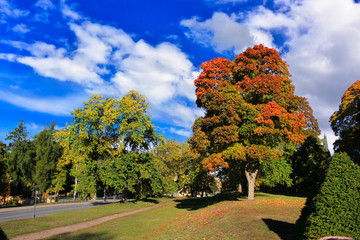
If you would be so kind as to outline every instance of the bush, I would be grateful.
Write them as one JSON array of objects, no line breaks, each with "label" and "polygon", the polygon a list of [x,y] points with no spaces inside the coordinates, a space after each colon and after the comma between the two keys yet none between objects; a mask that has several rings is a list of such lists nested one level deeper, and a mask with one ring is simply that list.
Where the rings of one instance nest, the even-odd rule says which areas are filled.
[{"label": "bush", "polygon": [[0,240],[8,240],[8,238],[4,231],[3,231],[1,227],[0,228]]},{"label": "bush", "polygon": [[355,239],[360,239],[360,171],[358,166],[353,163],[346,153],[336,153],[332,158],[324,181],[317,192],[313,197],[309,197],[300,217],[297,222],[298,233],[299,239],[317,239],[326,236],[344,236],[351,237]]}]

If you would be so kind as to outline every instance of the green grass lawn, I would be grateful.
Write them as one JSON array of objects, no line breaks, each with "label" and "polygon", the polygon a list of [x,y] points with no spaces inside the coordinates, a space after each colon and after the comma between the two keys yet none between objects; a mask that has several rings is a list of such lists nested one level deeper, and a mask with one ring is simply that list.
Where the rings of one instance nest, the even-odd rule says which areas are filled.
[{"label": "green grass lawn", "polygon": [[277,195],[258,193],[255,201],[248,201],[243,197],[228,193],[218,197],[199,199],[190,199],[176,200],[172,203],[165,206],[122,218],[116,219],[95,227],[69,234],[62,235],[51,238],[52,239],[134,239],[256,239],[292,239],[294,223],[298,218],[305,202],[305,198],[292,197]]},{"label": "green grass lawn", "polygon": [[164,202],[171,201],[174,199],[166,198],[157,198],[156,200],[152,201],[145,200],[132,202],[120,203],[113,203],[105,205],[92,207],[84,210],[69,211],[59,212],[44,216],[37,217],[34,219],[12,220],[14,221],[1,222],[0,226],[9,238],[19,235],[29,233],[36,232],[61,226],[69,225],[87,221],[99,218],[110,215],[129,211],[146,207],[152,206]]}]

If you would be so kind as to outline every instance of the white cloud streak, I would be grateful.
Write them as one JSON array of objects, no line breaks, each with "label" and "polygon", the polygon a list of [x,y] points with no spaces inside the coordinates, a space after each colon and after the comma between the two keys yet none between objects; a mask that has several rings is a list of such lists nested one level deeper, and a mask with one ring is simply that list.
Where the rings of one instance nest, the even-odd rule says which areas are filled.
[{"label": "white cloud streak", "polygon": [[12,93],[14,92],[0,90],[0,100],[4,101],[23,108],[33,111],[44,113],[52,114],[58,116],[70,116],[70,114],[73,110],[74,107],[80,106],[84,98],[80,96],[69,96],[65,98],[59,97],[52,97],[44,98],[46,97],[41,98],[30,96],[25,96]]}]

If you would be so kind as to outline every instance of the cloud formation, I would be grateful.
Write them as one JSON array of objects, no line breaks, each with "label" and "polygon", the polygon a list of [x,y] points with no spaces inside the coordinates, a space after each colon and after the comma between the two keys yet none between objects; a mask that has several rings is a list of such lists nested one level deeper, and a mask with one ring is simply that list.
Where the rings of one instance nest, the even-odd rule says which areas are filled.
[{"label": "cloud formation", "polygon": [[[136,41],[127,33],[121,29],[106,25],[92,22],[88,18],[83,17],[62,1],[61,4],[63,17],[68,20],[68,30],[74,34],[76,40],[69,46],[65,45],[61,46],[39,41],[33,43],[21,41],[2,41],[2,43],[22,51],[18,54],[0,53],[0,59],[16,62],[31,67],[38,75],[63,82],[71,82],[84,87],[85,94],[81,97],[87,97],[91,94],[101,94],[107,96],[121,97],[130,90],[135,90],[146,96],[152,106],[153,116],[161,119],[163,123],[183,128],[189,128],[200,112],[193,106],[186,104],[187,101],[193,103],[195,99],[193,81],[199,73],[184,53],[174,44],[166,42],[153,46],[141,39]],[[40,97],[25,97],[14,93],[10,90],[3,92],[2,100],[27,109],[57,115],[68,115],[71,110],[68,106],[80,105],[81,99],[70,96],[59,99]],[[45,10],[54,8],[49,0],[40,0],[34,5]],[[185,130],[177,131],[172,132],[184,136],[189,134]],[[48,106],[50,102],[54,103],[52,107]]]}]

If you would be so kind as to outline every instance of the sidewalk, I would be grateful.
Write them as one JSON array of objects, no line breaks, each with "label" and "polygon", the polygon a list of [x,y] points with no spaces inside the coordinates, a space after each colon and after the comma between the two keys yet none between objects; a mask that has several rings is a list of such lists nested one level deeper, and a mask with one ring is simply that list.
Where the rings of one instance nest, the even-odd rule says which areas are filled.
[{"label": "sidewalk", "polygon": [[[87,204],[104,203],[111,203],[120,201],[119,199],[113,200],[112,200],[109,199],[104,202],[103,200],[93,200],[85,202],[78,202],[62,203],[44,204],[37,204],[36,207],[37,208],[59,207],[63,206]],[[34,205],[30,205],[28,206],[10,207],[4,208],[0,208],[0,213],[18,211],[25,210],[34,208]]]}]

